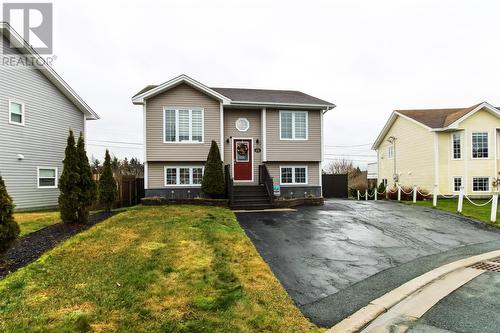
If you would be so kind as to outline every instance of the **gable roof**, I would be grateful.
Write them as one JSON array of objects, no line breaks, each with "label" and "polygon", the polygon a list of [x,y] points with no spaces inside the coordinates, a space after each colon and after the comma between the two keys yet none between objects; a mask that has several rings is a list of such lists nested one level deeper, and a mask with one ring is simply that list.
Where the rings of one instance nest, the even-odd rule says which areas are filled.
[{"label": "gable roof", "polygon": [[251,89],[239,88],[216,88],[208,87],[183,74],[160,85],[149,85],[142,89],[132,97],[133,104],[143,104],[146,99],[172,88],[181,83],[185,83],[199,90],[220,100],[226,105],[236,105],[240,106],[247,105],[278,106],[284,106],[307,107],[327,109],[333,109],[335,104],[317,98],[298,91],[284,90]]},{"label": "gable roof", "polygon": [[37,66],[36,68],[65,96],[86,116],[86,119],[95,120],[100,118],[85,102],[46,62],[11,26],[5,22],[0,22],[0,36],[6,36],[7,40],[15,45],[18,51],[25,55],[32,57],[36,59]]},{"label": "gable roof", "polygon": [[400,116],[412,121],[424,127],[430,131],[442,131],[457,128],[459,122],[470,116],[476,112],[484,108],[500,116],[500,108],[492,106],[492,105],[486,102],[482,102],[469,107],[463,108],[430,109],[394,110],[386,124],[379,134],[372,147],[372,149],[377,149],[383,139],[398,116]]}]

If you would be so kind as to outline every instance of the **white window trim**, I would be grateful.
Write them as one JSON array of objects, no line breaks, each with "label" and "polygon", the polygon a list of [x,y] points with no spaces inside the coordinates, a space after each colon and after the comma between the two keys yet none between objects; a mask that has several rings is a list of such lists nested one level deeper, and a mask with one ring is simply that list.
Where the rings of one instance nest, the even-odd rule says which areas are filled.
[{"label": "white window trim", "polygon": [[[389,160],[393,160],[394,158],[394,146],[395,145],[391,144],[389,146],[388,144],[387,153],[387,159]],[[392,152],[392,153],[389,152],[393,151]]]},{"label": "white window trim", "polygon": [[[162,134],[163,138],[163,144],[204,144],[204,108],[194,107],[171,107],[163,106],[163,124],[162,126],[163,130]],[[189,133],[190,141],[179,141],[179,110],[189,110]],[[165,125],[165,114],[167,110],[171,110],[175,111],[175,128],[176,132],[175,141],[166,141]],[[202,123],[202,141],[192,141],[192,111],[201,111]]]},{"label": "white window trim", "polygon": [[[250,128],[250,123],[248,119],[244,117],[242,117],[238,118],[235,122],[235,128],[240,132],[247,132]],[[244,129],[239,129],[237,125],[240,120],[246,121],[248,126],[247,127],[247,128],[243,130]]]},{"label": "white window trim", "polygon": [[453,176],[451,179],[451,191],[455,193],[456,193],[460,192],[455,190],[454,181],[456,178],[460,178],[461,180],[461,187],[464,187],[464,180],[462,176]]},{"label": "white window trim", "polygon": [[[18,100],[10,99],[8,101],[9,117],[8,122],[9,120],[9,124],[11,124],[19,126],[25,126],[25,103],[22,102]],[[11,121],[11,114],[13,113],[11,108],[11,104],[13,103],[20,104],[21,106],[21,112],[22,122],[20,123]]]},{"label": "white window trim", "polygon": [[[471,191],[474,193],[487,193],[491,192],[491,177],[483,176],[475,176],[471,177]],[[473,183],[475,178],[487,178],[488,180],[488,189],[484,191],[475,191],[474,188]]]},{"label": "white window trim", "polygon": [[[280,181],[280,185],[286,186],[291,185],[308,185],[308,166],[306,165],[285,165],[281,166],[281,164],[279,170],[280,170],[279,177]],[[305,183],[296,183],[295,180],[295,168],[305,168]],[[292,168],[292,183],[283,183],[282,180],[282,169],[284,168]]]},{"label": "white window trim", "polygon": [[[36,178],[37,184],[37,188],[40,189],[51,189],[58,188],[58,168],[56,167],[37,167],[37,180]],[[39,183],[40,177],[40,170],[43,169],[54,170],[55,172],[55,185],[53,186],[40,186],[40,181]]]},{"label": "white window trim", "polygon": [[[461,160],[462,160],[463,154],[463,146],[462,133],[460,132],[452,132],[454,133],[450,133],[451,143],[451,159],[456,161]],[[455,158],[454,155],[454,135],[457,134],[458,134],[460,139],[460,158]]]},{"label": "white window trim", "polygon": [[[193,184],[193,168],[202,168],[202,175],[204,175],[204,166],[202,165],[167,165],[169,166],[164,166],[164,186],[167,187],[201,187],[201,184]],[[179,169],[181,168],[189,168],[189,184],[180,184],[180,173]],[[176,170],[176,183],[178,184],[167,184],[167,169],[173,169],[175,168]]]},{"label": "white window trim", "polygon": [[[284,110],[280,110],[279,113],[279,117],[278,121],[279,121],[280,140],[287,141],[304,141],[308,140],[308,130],[309,124],[308,120],[309,112],[305,111]],[[295,113],[305,113],[306,137],[304,138],[295,138]],[[282,113],[292,113],[292,138],[283,138],[282,135],[282,124],[281,117]]]},{"label": "white window trim", "polygon": [[[490,139],[490,135],[489,131],[472,131],[471,134],[470,138],[471,148],[471,159],[476,160],[487,160],[491,159]],[[474,152],[473,145],[473,135],[476,134],[483,134],[485,133],[487,134],[488,146],[488,157],[473,157],[473,150]]]}]

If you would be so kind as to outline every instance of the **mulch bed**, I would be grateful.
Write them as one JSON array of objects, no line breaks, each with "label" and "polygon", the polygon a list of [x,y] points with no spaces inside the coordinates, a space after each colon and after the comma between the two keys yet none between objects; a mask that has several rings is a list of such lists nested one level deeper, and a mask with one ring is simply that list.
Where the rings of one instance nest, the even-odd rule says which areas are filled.
[{"label": "mulch bed", "polygon": [[68,224],[60,223],[54,224],[19,238],[4,254],[0,256],[0,279],[17,270],[37,260],[45,252],[51,249],[61,242],[74,235],[88,229],[98,223],[103,221],[118,213],[116,212],[106,213],[105,211],[90,215],[88,224]]}]

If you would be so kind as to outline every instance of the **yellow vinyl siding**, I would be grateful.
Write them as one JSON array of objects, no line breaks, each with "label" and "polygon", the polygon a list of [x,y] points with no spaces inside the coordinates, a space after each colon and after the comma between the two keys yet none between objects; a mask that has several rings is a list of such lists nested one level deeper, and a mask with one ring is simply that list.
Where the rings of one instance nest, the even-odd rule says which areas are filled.
[{"label": "yellow vinyl siding", "polygon": [[[391,127],[378,149],[379,177],[379,182],[386,178],[389,184],[393,185],[393,160],[387,160],[388,137],[393,136],[397,137],[396,146],[397,171],[400,175],[399,184],[404,185],[418,185],[430,191],[434,189],[434,137],[437,137],[438,157],[438,184],[440,194],[447,195],[456,194],[453,190],[453,177],[461,177],[465,192],[469,195],[477,195],[482,193],[472,191],[472,177],[490,177],[490,189],[492,189],[491,182],[500,169],[498,162],[498,152],[500,119],[488,111],[484,109],[477,112],[461,122],[457,128],[445,131],[433,132],[406,118],[398,117]],[[488,132],[489,157],[485,159],[472,159],[472,132]],[[461,133],[461,159],[454,160],[452,154],[452,133]]]},{"label": "yellow vinyl siding", "polygon": [[389,185],[393,185],[394,159],[388,159],[387,155],[390,144],[387,139],[392,136],[396,137],[396,146],[395,150],[396,166],[396,172],[400,174],[398,182],[402,185],[418,185],[428,190],[432,190],[434,179],[434,141],[433,134],[429,130],[418,124],[405,118],[397,117],[395,121],[378,148],[379,182],[383,179],[387,179]]}]

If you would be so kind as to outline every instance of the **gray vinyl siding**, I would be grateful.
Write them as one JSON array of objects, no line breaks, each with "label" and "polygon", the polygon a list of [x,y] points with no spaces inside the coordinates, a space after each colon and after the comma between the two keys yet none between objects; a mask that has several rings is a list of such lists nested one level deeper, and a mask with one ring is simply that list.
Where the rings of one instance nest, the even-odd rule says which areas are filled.
[{"label": "gray vinyl siding", "polygon": [[[188,167],[197,166],[204,166],[204,163],[199,162],[181,161],[174,162],[148,162],[148,189],[171,188],[179,188],[179,186],[165,186],[165,177],[164,170],[165,166],[180,167],[184,166]],[[188,187],[193,187],[191,186],[185,186]]]},{"label": "gray vinyl siding", "polygon": [[[84,116],[61,92],[36,69],[0,66],[0,174],[4,178],[8,192],[12,196],[17,209],[27,209],[56,206],[58,202],[59,189],[37,189],[37,167],[58,167],[58,178],[62,171],[62,164],[68,131],[71,127],[77,136],[84,128]],[[9,124],[9,98],[25,104],[25,127]],[[1,37],[1,51],[8,47],[8,41]],[[24,160],[20,161],[16,158],[18,154],[24,155]]]},{"label": "gray vinyl siding", "polygon": [[[215,140],[220,147],[220,102],[211,98],[186,84],[182,84],[163,93],[146,100],[146,155],[147,161],[206,161],[212,140]],[[204,143],[164,143],[163,124],[163,107],[195,107],[204,109]]]},{"label": "gray vinyl siding", "polygon": [[[261,142],[262,144],[261,133],[262,126],[261,121],[261,110],[230,109],[224,109],[224,138],[227,139],[231,137],[234,138],[253,138],[253,175],[254,182],[245,182],[245,185],[256,184],[258,183],[258,166],[262,164],[262,152],[259,153],[255,152],[255,148],[260,148],[262,151]],[[224,164],[228,164],[231,165],[233,161],[232,150],[232,141],[228,145],[225,141],[224,152]],[[244,118],[248,119],[250,126],[248,130],[244,132],[241,132],[236,129],[235,123],[238,118]],[[259,144],[256,143],[257,139],[259,140]]]},{"label": "gray vinyl siding", "polygon": [[[293,162],[286,161],[282,162],[267,162],[266,165],[272,178],[279,183],[280,181],[280,166],[307,166],[307,171],[308,183],[305,185],[314,186],[320,186],[319,171],[319,162]],[[304,186],[302,185],[284,185],[287,186]]]},{"label": "gray vinyl siding", "polygon": [[266,125],[267,131],[267,161],[321,161],[321,124],[320,111],[308,111],[308,140],[280,140],[280,127],[279,110],[275,110],[267,109],[267,119]]}]

